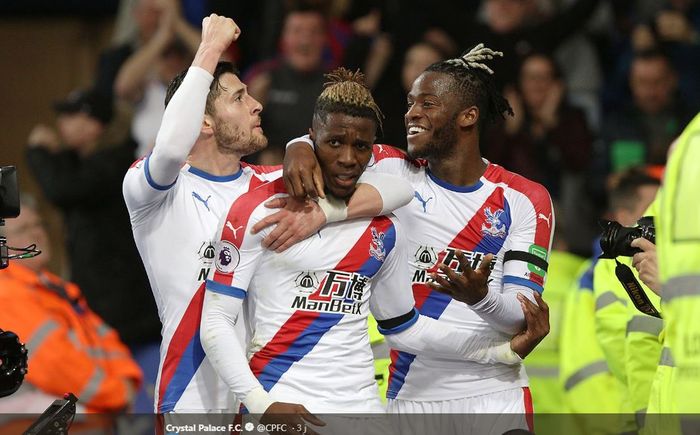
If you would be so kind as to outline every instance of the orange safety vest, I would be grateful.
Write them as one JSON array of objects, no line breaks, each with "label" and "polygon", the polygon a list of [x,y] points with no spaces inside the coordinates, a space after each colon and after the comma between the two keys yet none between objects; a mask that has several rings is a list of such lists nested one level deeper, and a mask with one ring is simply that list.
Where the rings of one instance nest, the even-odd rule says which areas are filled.
[{"label": "orange safety vest", "polygon": [[8,268],[0,273],[0,323],[3,329],[15,332],[25,344],[28,350],[28,372],[24,380],[44,392],[59,397],[68,392],[74,393],[88,412],[108,412],[121,410],[128,406],[131,395],[140,387],[143,377],[141,371],[127,348],[120,340],[117,332],[102,321],[88,306],[78,287],[74,284],[64,282],[58,277],[46,271],[38,273],[13,262]]}]

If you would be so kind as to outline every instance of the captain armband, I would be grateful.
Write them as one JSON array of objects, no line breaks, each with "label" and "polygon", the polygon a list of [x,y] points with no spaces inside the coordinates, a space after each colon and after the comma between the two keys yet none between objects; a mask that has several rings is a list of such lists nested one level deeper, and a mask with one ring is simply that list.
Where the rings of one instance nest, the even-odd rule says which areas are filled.
[{"label": "captain armband", "polygon": [[542,249],[534,251],[540,255],[531,252],[521,251],[507,251],[504,256],[504,263],[515,260],[524,262],[528,264],[529,269],[537,268],[533,272],[538,272],[542,275],[548,270],[548,262],[541,256],[546,256],[546,250]]}]

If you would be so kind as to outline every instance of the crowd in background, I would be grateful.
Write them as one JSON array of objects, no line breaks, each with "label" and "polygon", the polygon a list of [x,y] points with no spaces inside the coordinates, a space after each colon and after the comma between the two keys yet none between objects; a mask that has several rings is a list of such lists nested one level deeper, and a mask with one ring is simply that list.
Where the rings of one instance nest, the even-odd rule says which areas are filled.
[{"label": "crowd in background", "polygon": [[[168,81],[190,64],[198,44],[201,19],[212,12],[232,17],[242,28],[242,36],[226,55],[237,64],[251,95],[263,104],[262,125],[270,146],[248,160],[256,163],[281,164],[286,141],[306,133],[297,128],[308,124],[326,72],[340,65],[363,71],[385,118],[379,142],[405,148],[405,96],[415,78],[431,63],[455,56],[481,42],[505,55],[495,60],[493,70],[514,113],[480,138],[483,157],[546,186],[555,202],[557,231],[554,250],[575,258],[560,282],[576,283],[584,260],[592,256],[599,229],[597,220],[614,212],[609,193],[620,191],[620,172],[638,171],[658,180],[671,144],[700,108],[700,2],[693,0],[485,0],[479,1],[359,0],[261,1],[245,2],[170,0],[122,0],[115,21],[115,44],[104,49],[96,66],[93,87],[77,90],[56,105],[56,128],[38,124],[27,137],[27,160],[45,197],[63,213],[66,227],[65,240],[71,266],[69,279],[79,286],[92,309],[119,332],[152,385],[158,359],[159,322],[146,276],[133,242],[121,191],[121,179],[132,161],[151,152],[164,110],[163,102]],[[124,127],[106,143],[105,127],[115,123]],[[559,339],[557,326],[553,324],[551,343]],[[144,397],[141,411],[150,411],[150,402]]]}]

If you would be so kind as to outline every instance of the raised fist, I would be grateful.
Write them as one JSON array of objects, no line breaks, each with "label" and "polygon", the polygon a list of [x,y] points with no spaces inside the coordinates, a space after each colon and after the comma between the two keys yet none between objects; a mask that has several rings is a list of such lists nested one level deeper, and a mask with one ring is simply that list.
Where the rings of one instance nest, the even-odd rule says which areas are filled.
[{"label": "raised fist", "polygon": [[212,45],[219,48],[223,53],[233,41],[237,40],[241,32],[240,28],[238,26],[232,19],[214,14],[212,14],[208,17],[204,18],[202,25],[202,44]]}]

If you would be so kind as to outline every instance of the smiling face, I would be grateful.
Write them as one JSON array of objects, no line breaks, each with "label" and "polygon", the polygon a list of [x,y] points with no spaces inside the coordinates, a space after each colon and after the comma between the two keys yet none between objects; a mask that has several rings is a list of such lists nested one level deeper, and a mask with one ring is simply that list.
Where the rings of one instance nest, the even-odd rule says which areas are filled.
[{"label": "smiling face", "polygon": [[297,11],[289,14],[285,21],[282,33],[281,41],[282,49],[289,63],[296,69],[300,71],[313,71],[321,66],[323,50],[326,38],[324,17],[321,13],[314,11]]},{"label": "smiling face", "polygon": [[413,158],[442,158],[450,155],[457,141],[458,127],[456,121],[460,111],[460,104],[456,85],[453,78],[446,74],[439,72],[427,71],[420,75],[414,82],[412,88],[407,97],[408,110],[405,116],[405,124],[407,133],[408,153]]},{"label": "smiling face", "polygon": [[347,199],[353,194],[357,181],[362,174],[372,155],[372,146],[375,138],[377,126],[374,120],[362,117],[351,116],[341,113],[329,113],[324,121],[319,115],[314,117],[311,137],[316,146],[316,155],[323,173],[324,183],[328,192],[340,199]]},{"label": "smiling face", "polygon": [[260,113],[262,109],[262,105],[247,93],[247,88],[235,74],[225,73],[219,79],[220,92],[213,104],[213,112],[206,115],[206,120],[210,123],[219,151],[226,154],[236,153],[242,156],[249,155],[266,147],[267,140],[260,125]]}]

